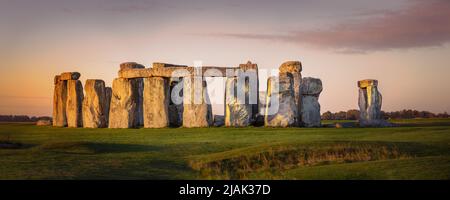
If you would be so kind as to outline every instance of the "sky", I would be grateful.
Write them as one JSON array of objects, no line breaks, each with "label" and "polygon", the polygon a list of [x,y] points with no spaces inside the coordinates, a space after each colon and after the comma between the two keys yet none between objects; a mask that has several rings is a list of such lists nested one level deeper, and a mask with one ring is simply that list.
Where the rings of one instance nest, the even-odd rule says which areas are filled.
[{"label": "sky", "polygon": [[[300,60],[303,65],[302,77],[316,77],[322,80],[324,88],[319,100],[322,112],[329,110],[333,112],[357,108],[358,92],[356,81],[369,78],[379,80],[379,89],[383,96],[383,110],[390,111],[405,109],[428,110],[434,112],[450,112],[450,0],[339,0],[281,0],[277,1],[261,0],[133,0],[129,1],[111,0],[0,0],[0,114],[23,114],[37,116],[52,115],[53,76],[65,71],[77,71],[82,74],[81,79],[83,83],[87,79],[103,79],[110,87],[122,62],[134,61],[150,67],[153,62],[161,62],[190,65],[197,61],[209,66],[237,66],[250,60],[258,65],[261,70],[275,70],[286,60]],[[213,98],[219,98],[223,85],[220,79],[213,81],[208,89],[216,89]],[[260,90],[265,91],[267,75],[260,77]],[[215,104],[213,113],[223,114],[223,106]]]}]

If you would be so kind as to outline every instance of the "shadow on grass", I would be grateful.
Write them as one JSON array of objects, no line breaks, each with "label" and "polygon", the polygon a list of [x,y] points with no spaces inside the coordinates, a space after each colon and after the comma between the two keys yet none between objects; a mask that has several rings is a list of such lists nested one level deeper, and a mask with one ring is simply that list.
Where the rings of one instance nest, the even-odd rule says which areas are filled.
[{"label": "shadow on grass", "polygon": [[74,154],[96,154],[119,153],[123,153],[144,152],[157,151],[161,149],[157,147],[149,145],[131,144],[102,143],[90,142],[48,142],[35,147],[34,150],[39,151],[47,151],[63,153]]}]

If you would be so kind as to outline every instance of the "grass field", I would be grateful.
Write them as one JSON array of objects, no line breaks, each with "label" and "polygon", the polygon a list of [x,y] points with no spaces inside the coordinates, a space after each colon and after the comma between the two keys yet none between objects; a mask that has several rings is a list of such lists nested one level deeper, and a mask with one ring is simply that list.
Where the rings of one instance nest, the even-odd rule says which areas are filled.
[{"label": "grass field", "polygon": [[401,127],[383,128],[263,128],[256,127],[240,128],[215,128],[193,129],[176,128],[166,129],[95,129],[40,127],[24,123],[0,123],[0,144],[16,144],[0,147],[0,179],[450,179],[450,119],[428,119],[426,120],[405,120],[395,121]]}]

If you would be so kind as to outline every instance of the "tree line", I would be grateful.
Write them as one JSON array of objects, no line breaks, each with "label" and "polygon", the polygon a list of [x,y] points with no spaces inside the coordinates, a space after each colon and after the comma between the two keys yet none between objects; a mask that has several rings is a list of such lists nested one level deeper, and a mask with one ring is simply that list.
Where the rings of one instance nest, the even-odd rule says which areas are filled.
[{"label": "tree line", "polygon": [[31,117],[26,115],[0,115],[0,122],[36,122],[39,120],[49,120],[53,119],[51,117],[43,116],[38,117],[34,116]]},{"label": "tree line", "polygon": [[[382,111],[382,117],[385,119],[403,119],[424,118],[449,118],[450,116],[447,112],[441,113],[436,114],[428,111],[422,111],[407,109],[403,109],[405,110],[389,112]],[[359,114],[360,114],[359,110],[353,109],[346,111],[342,111],[333,113],[329,111],[325,112],[321,115],[322,120],[356,120],[359,118]]]}]

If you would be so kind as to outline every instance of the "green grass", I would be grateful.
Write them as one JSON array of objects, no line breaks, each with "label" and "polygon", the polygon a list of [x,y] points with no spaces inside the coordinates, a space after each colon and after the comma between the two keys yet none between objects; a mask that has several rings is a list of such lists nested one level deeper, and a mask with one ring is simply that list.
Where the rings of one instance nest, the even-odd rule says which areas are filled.
[{"label": "green grass", "polygon": [[427,120],[411,120],[393,121],[403,126],[388,128],[260,128],[255,127],[241,128],[205,128],[187,129],[181,128],[159,129],[95,129],[40,127],[24,123],[0,123],[0,141],[23,144],[17,149],[0,148],[0,179],[424,179],[450,179],[450,119],[429,119]]}]

